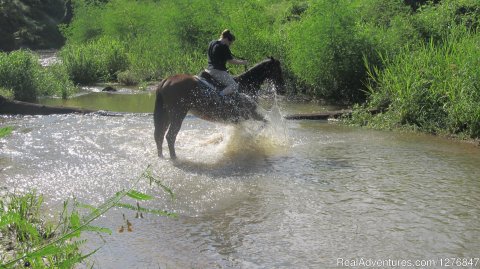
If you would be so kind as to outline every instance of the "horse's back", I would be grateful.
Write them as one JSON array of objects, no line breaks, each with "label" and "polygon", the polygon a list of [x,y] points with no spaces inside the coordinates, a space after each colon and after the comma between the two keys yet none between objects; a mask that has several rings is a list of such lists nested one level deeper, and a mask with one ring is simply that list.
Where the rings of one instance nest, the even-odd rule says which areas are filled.
[{"label": "horse's back", "polygon": [[161,81],[157,89],[157,91],[163,91],[166,89],[173,87],[180,87],[192,85],[195,85],[196,81],[194,77],[192,75],[184,74],[178,74],[166,78]]},{"label": "horse's back", "polygon": [[192,90],[196,87],[197,83],[196,79],[192,76],[187,74],[178,74],[166,78],[160,82],[156,91],[156,95],[161,94],[166,104],[171,103],[177,103],[179,100],[186,101],[185,99],[190,98]]}]

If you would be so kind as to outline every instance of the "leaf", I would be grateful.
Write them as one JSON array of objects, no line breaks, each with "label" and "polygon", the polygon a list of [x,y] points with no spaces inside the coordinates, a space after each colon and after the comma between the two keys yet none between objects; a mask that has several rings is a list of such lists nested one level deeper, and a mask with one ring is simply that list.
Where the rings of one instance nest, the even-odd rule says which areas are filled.
[{"label": "leaf", "polygon": [[137,206],[132,205],[130,204],[122,203],[118,203],[117,202],[116,207],[128,209],[134,211],[138,210],[137,209]]},{"label": "leaf", "polygon": [[78,228],[81,225],[80,218],[78,214],[79,213],[73,212],[70,217],[70,222],[72,229]]},{"label": "leaf", "polygon": [[48,245],[36,251],[32,252],[27,255],[28,258],[33,258],[46,256],[53,255],[60,253],[62,250],[62,249],[55,245]]},{"label": "leaf", "polygon": [[154,176],[152,174],[149,170],[148,172],[144,173],[144,177],[146,177],[149,181],[149,182],[151,186],[153,182],[154,183],[158,186],[160,187],[166,192],[170,195],[171,199],[174,199],[175,197],[173,191]]},{"label": "leaf", "polygon": [[176,217],[179,216],[175,213],[170,212],[163,210],[154,209],[150,209],[138,206],[139,205],[135,206],[130,204],[121,203],[119,203],[115,206],[122,208],[133,210],[139,212],[143,212],[157,215],[162,216],[172,217]]},{"label": "leaf", "polygon": [[92,226],[87,225],[82,228],[82,231],[86,231],[102,233],[106,233],[110,235],[112,234],[112,231],[109,229],[104,227]]},{"label": "leaf", "polygon": [[134,190],[131,190],[127,192],[127,196],[128,196],[134,199],[139,200],[151,200],[154,198],[150,195],[145,194]]},{"label": "leaf", "polygon": [[91,211],[97,210],[97,208],[91,205],[82,203],[77,203],[77,207],[82,208],[89,209]]},{"label": "leaf", "polygon": [[87,216],[83,217],[83,221],[84,223],[88,223],[99,217],[101,215],[116,204],[126,195],[127,191],[123,190],[118,192],[113,196],[108,199],[102,204],[91,212]]},{"label": "leaf", "polygon": [[0,130],[0,138],[4,137],[12,133],[13,129],[13,127],[9,126],[5,127],[1,127]]}]

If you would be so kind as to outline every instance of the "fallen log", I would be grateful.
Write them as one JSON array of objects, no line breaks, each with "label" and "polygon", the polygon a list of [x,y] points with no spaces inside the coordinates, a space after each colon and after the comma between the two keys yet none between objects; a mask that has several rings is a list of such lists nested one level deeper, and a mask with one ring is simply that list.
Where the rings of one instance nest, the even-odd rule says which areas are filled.
[{"label": "fallen log", "polygon": [[[315,113],[293,114],[287,115],[283,118],[290,120],[322,120],[337,119],[343,117],[348,117],[352,114],[352,110],[348,109],[347,110],[329,111]],[[368,111],[372,114],[376,114],[380,112],[380,110],[378,109],[371,109]]]},{"label": "fallen log", "polygon": [[98,112],[95,110],[91,110],[78,108],[66,107],[58,107],[42,105],[33,103],[18,101],[13,100],[13,101],[7,99],[0,95],[0,114],[26,115],[39,115],[62,114],[76,113],[85,114],[89,113]]},{"label": "fallen log", "polygon": [[287,115],[283,118],[293,120],[321,120],[336,119],[350,114],[353,112],[350,110],[342,110],[338,111],[330,111],[314,113],[297,114],[293,114]]}]

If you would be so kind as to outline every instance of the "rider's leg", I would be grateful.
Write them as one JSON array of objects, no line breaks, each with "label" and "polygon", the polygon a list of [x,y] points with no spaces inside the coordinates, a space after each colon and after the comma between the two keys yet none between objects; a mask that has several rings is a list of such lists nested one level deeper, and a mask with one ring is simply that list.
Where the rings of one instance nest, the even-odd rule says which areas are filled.
[{"label": "rider's leg", "polygon": [[235,92],[238,91],[238,84],[228,72],[221,70],[214,69],[210,69],[209,72],[217,81],[226,86],[226,88],[220,93],[223,95],[227,95]]}]

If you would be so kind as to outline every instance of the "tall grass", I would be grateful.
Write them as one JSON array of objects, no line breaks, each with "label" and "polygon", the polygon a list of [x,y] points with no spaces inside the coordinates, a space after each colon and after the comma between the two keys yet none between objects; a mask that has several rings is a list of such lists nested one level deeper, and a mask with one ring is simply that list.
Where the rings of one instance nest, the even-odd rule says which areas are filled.
[{"label": "tall grass", "polygon": [[[359,20],[359,12],[365,10],[373,14],[381,13],[373,9],[378,2],[387,3],[387,0],[378,0],[374,3],[358,1],[309,0],[281,1],[264,0],[254,1],[190,1],[186,0],[170,1],[143,1],[111,0],[104,4],[83,0],[76,0],[75,5],[76,15],[72,23],[64,31],[69,44],[65,50],[75,50],[96,42],[101,38],[120,41],[128,58],[125,69],[118,73],[117,79],[132,82],[147,80],[157,80],[176,73],[196,73],[206,66],[206,53],[208,42],[217,38],[222,29],[229,28],[236,34],[237,39],[232,48],[233,53],[249,60],[252,64],[272,55],[283,62],[283,67],[292,87],[301,86],[308,89],[306,93],[322,98],[334,99],[346,102],[362,99],[364,86],[361,81],[367,76],[362,61],[363,53],[376,58],[373,46],[383,43],[384,37],[378,34],[376,40],[369,36],[377,29],[372,27],[364,29],[358,25],[366,25]],[[77,60],[78,71],[69,69],[75,81],[89,81],[86,79],[75,79],[83,75],[99,80],[104,79],[95,62],[91,57],[98,56],[102,52],[91,45],[88,50],[96,50],[93,54],[83,53],[85,60]],[[399,0],[393,5],[386,5],[391,14],[409,9]],[[405,37],[393,39],[399,31],[391,31],[390,38],[392,46]],[[231,67],[233,73],[241,73],[242,67]],[[401,25],[409,20],[399,18],[395,25]],[[385,18],[378,18],[378,23],[383,24]],[[391,46],[385,46],[384,50],[389,50]]]},{"label": "tall grass", "polygon": [[480,36],[471,34],[469,30],[461,25],[453,28],[447,39],[442,40],[442,45],[435,45],[434,40],[413,51],[405,49],[395,57],[383,59],[385,66],[384,70],[371,71],[373,83],[370,87],[371,94],[369,107],[388,107],[388,111],[371,120],[370,125],[381,125],[387,123],[391,126],[409,126],[413,128],[432,133],[443,133],[462,134],[471,137],[480,137],[480,71],[478,67],[480,63]]},{"label": "tall grass", "polygon": [[70,45],[65,46],[61,52],[63,63],[70,77],[74,82],[82,84],[94,83],[100,81],[109,81],[116,80],[118,73],[127,69],[129,65],[126,53],[123,44],[117,40],[112,38],[105,37],[88,42],[84,44],[74,46]]},{"label": "tall grass", "polygon": [[66,98],[70,94],[75,91],[74,85],[69,79],[66,72],[60,64],[45,68],[41,66],[36,55],[28,51],[15,51],[10,53],[4,53],[0,52],[0,88],[3,88],[2,92],[8,96],[13,94],[15,99],[25,101],[34,101],[38,96],[45,95],[54,95]]},{"label": "tall grass", "polygon": [[341,101],[347,101],[358,100],[362,94],[360,90],[362,86],[361,81],[365,73],[362,62],[362,52],[365,44],[355,30],[355,14],[347,1],[339,1],[323,0],[313,2],[300,21],[289,24],[287,55],[289,66],[297,77],[308,85],[314,95]]}]

